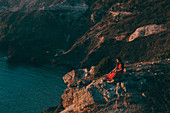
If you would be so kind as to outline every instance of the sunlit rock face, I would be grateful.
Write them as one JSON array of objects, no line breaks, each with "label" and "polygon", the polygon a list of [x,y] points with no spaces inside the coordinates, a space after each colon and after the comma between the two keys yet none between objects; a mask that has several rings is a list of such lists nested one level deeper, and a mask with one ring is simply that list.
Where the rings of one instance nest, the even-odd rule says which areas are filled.
[{"label": "sunlit rock face", "polygon": [[129,37],[129,41],[132,41],[136,39],[136,38],[143,37],[150,35],[159,33],[164,31],[168,29],[165,27],[163,26],[165,25],[158,25],[154,24],[152,25],[147,25],[136,29],[136,31]]}]

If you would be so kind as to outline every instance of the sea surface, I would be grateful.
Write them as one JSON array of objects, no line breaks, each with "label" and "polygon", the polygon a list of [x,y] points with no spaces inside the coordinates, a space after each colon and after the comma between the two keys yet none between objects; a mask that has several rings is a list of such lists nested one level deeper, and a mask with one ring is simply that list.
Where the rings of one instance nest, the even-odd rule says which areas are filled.
[{"label": "sea surface", "polygon": [[62,79],[62,76],[68,71],[66,68],[62,67],[51,67],[47,66],[39,67],[32,66],[18,65],[10,65],[6,62],[7,58],[2,56],[0,56],[0,113],[42,113],[40,112],[50,107],[57,106],[57,105],[60,100],[61,96],[64,91],[66,87]]}]

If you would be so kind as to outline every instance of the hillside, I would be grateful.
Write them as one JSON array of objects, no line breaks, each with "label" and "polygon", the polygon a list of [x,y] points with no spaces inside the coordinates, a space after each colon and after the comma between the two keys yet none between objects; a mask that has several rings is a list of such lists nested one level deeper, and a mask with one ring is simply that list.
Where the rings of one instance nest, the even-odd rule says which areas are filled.
[{"label": "hillside", "polygon": [[[77,38],[79,38],[88,28],[88,24],[84,24],[91,20],[90,19],[84,18],[81,17],[87,16],[86,12],[87,8],[83,10],[75,9],[74,10],[66,9],[62,7],[58,8],[60,9],[41,10],[21,11],[6,11],[0,12],[0,46],[0,50],[5,53],[9,54],[8,55],[9,62],[20,63],[27,63],[42,64],[49,63],[49,58],[51,62],[52,57],[63,52],[71,47]],[[69,7],[71,7],[69,3],[65,6]],[[58,7],[60,6],[55,6]],[[82,28],[84,29],[79,29]]]},{"label": "hillside", "polygon": [[170,53],[169,38],[169,14],[170,16],[169,9],[169,1],[167,0],[162,1],[158,0],[154,1],[154,0],[147,1],[141,0],[134,0],[113,2],[108,0],[104,0],[103,2],[98,0],[94,2],[89,0],[91,15],[91,20],[93,24],[83,36],[76,41],[72,48],[67,51],[62,57],[69,60],[73,60],[80,66],[86,67],[92,64],[96,64],[103,58],[109,56],[116,58],[117,56],[121,56],[124,60],[128,60],[132,62],[145,61],[153,61],[155,60],[169,58]]},{"label": "hillside", "polygon": [[[1,17],[0,20],[1,24],[0,31],[0,50],[8,54],[8,62],[23,62],[40,64],[43,60],[46,63],[51,63],[59,65],[64,65],[76,67],[89,67],[92,65],[97,65],[100,60],[108,56],[116,58],[117,56],[121,56],[123,60],[127,60],[132,62],[161,60],[162,59],[169,58],[170,51],[169,42],[169,0],[151,0],[147,1],[141,0],[133,0],[125,1],[114,0],[116,1],[108,0],[81,0],[77,1],[73,0],[57,1],[40,1],[36,0],[32,1],[25,1],[19,0],[14,2],[8,1],[8,7],[15,6],[15,4],[21,4],[20,10],[15,11],[7,10],[0,13]],[[3,8],[7,2],[1,0]],[[39,7],[40,3],[46,5]],[[26,9],[22,10],[24,5]]]}]

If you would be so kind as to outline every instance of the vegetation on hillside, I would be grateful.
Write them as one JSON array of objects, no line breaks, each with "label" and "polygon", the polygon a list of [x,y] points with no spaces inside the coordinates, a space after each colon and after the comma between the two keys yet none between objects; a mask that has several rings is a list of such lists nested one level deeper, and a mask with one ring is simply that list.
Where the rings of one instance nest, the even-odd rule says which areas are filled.
[{"label": "vegetation on hillside", "polygon": [[114,59],[110,57],[106,57],[102,59],[96,67],[94,73],[93,77],[95,78],[98,77],[103,76],[103,75],[108,73],[112,70],[114,69],[115,65],[115,59]]}]

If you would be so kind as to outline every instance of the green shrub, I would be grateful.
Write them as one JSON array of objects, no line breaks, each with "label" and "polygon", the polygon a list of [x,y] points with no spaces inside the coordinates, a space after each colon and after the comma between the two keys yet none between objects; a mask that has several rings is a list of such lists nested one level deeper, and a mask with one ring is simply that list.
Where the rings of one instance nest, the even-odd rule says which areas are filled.
[{"label": "green shrub", "polygon": [[110,57],[106,57],[102,59],[96,67],[95,69],[94,76],[94,77],[98,77],[103,76],[103,75],[108,73],[114,68],[115,64],[114,60],[112,60],[114,59]]}]

